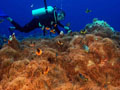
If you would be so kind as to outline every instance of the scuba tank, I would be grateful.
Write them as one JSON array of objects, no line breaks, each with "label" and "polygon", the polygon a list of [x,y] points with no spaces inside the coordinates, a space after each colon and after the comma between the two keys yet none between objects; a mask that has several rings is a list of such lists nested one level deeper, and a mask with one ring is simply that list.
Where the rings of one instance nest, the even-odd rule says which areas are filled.
[{"label": "scuba tank", "polygon": [[45,7],[33,10],[32,11],[32,15],[35,16],[39,16],[44,15],[48,13],[53,13],[54,9],[52,6],[47,6],[47,8]]},{"label": "scuba tank", "polygon": [[[44,15],[49,13],[49,14],[54,12],[54,16],[55,18],[55,13],[63,12],[62,9],[55,8],[57,7],[55,6],[56,7],[48,6],[47,5],[46,0],[44,0],[44,5],[45,7],[32,10],[32,15],[35,16],[43,16],[41,15],[45,16]],[[65,14],[65,13],[64,12],[64,14]]]},{"label": "scuba tank", "polygon": [[51,13],[55,10],[54,9],[52,6],[47,6],[46,0],[44,0],[44,3],[45,7],[33,10],[32,11],[32,15],[35,16],[41,16],[46,14]]}]

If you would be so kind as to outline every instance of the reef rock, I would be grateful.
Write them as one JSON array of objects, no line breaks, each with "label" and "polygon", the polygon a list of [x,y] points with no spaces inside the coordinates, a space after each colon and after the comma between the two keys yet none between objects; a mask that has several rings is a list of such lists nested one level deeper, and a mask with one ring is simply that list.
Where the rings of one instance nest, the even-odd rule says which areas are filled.
[{"label": "reef rock", "polygon": [[[10,45],[6,45],[0,49],[0,90],[119,90],[120,88],[120,45],[118,41],[120,39],[116,38],[113,38],[108,35],[113,35],[113,29],[107,27],[111,27],[109,25],[102,21],[101,24],[97,24],[98,22],[95,23],[85,28],[89,31],[85,34],[76,33],[72,33],[69,35],[59,36],[52,39],[26,39],[20,42],[14,43],[10,43]],[[107,31],[103,30],[106,29]]]}]

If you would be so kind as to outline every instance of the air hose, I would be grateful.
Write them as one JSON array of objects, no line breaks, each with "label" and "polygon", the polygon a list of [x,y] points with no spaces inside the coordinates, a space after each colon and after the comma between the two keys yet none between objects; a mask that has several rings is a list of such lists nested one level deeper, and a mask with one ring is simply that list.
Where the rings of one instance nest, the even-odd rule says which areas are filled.
[{"label": "air hose", "polygon": [[46,13],[48,13],[47,8],[47,4],[46,0],[44,0],[44,2]]}]

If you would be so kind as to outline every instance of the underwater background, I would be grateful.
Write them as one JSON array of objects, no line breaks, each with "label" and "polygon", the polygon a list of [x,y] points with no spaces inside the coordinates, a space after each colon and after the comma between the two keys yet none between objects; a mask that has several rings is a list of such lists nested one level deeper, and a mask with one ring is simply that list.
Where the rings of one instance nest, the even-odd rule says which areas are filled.
[{"label": "underwater background", "polygon": [[[66,14],[65,20],[61,22],[64,24],[64,25],[68,23],[68,22],[72,24],[71,25],[70,28],[74,31],[79,31],[84,28],[86,24],[91,23],[92,23],[93,18],[98,18],[98,19],[106,21],[109,25],[115,29],[115,30],[120,31],[120,27],[119,29],[120,23],[120,5],[120,0],[84,0],[51,0],[47,0],[47,5],[50,5],[55,6],[64,10]],[[33,18],[32,14],[32,10],[35,9],[39,8],[44,7],[44,1],[42,0],[19,0],[21,1],[15,0],[0,0],[0,9],[1,9],[7,14],[11,17],[22,26],[29,22]],[[0,23],[0,35],[2,35],[9,36],[10,34],[9,29],[8,31],[9,26],[12,26],[12,24],[6,20],[4,22]],[[32,35],[38,33],[38,32],[41,33],[41,29],[36,29],[29,33],[22,33],[18,31],[15,31],[16,35],[17,36],[21,36]],[[85,12],[87,8],[90,10],[92,10],[93,11],[89,13],[85,13]]]},{"label": "underwater background", "polygon": [[[28,33],[23,33],[16,30],[12,35],[9,31],[9,27],[13,25],[8,21],[0,17],[0,90],[120,90],[120,27],[119,29],[120,23],[119,24],[120,19],[120,0],[46,0],[48,5],[55,6],[64,10],[66,14],[65,20],[60,22],[68,27],[70,23],[70,29],[74,32],[64,33],[59,35],[52,33],[51,37],[48,30],[46,31],[47,35],[43,37],[43,32],[40,28],[32,31]],[[1,15],[2,10],[9,16],[17,22],[22,26],[23,26],[33,19],[32,10],[44,7],[44,0],[0,0],[0,16],[6,15],[4,14]],[[59,27],[61,31],[65,29]]]}]

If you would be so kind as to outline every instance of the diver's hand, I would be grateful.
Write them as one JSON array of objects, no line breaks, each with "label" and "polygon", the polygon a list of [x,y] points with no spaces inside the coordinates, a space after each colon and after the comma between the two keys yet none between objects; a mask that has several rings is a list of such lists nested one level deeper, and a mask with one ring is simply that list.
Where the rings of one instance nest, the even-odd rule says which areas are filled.
[{"label": "diver's hand", "polygon": [[68,26],[64,26],[64,29],[69,30],[70,28]]}]

